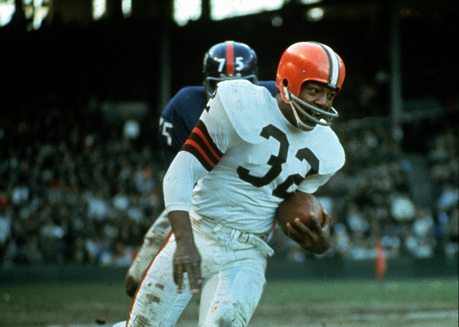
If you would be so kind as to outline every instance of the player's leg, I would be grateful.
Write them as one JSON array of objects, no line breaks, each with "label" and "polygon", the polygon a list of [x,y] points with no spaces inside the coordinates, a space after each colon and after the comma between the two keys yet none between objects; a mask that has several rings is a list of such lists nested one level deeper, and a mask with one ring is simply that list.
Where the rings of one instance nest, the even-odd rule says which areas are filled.
[{"label": "player's leg", "polygon": [[256,262],[248,260],[240,265],[227,269],[221,271],[208,278],[203,286],[201,298],[200,317],[200,327],[209,327],[226,326],[243,327],[247,326],[260,300],[265,282],[265,275],[264,277],[265,266],[263,262],[259,260]]},{"label": "player's leg", "polygon": [[245,233],[221,226],[212,227],[203,219],[193,223],[195,239],[202,258],[202,270],[205,280],[202,287],[200,309],[200,327],[234,326],[242,327],[247,326],[260,300],[265,282],[265,273],[267,262],[267,257],[272,254],[272,249],[260,238],[252,234]]},{"label": "player's leg", "polygon": [[142,281],[133,303],[127,327],[148,327],[159,326],[164,327],[175,326],[179,317],[191,298],[192,297],[188,283],[185,283],[182,294],[177,292],[177,287],[172,278],[173,274],[172,272],[173,266],[172,262],[176,247],[173,235],[167,244],[155,258]]},{"label": "player's leg", "polygon": [[133,297],[146,271],[152,260],[161,248],[166,240],[171,231],[171,228],[169,220],[165,211],[163,211],[150,228],[144,237],[143,243],[137,255],[129,269],[125,279],[125,292],[131,297]]}]

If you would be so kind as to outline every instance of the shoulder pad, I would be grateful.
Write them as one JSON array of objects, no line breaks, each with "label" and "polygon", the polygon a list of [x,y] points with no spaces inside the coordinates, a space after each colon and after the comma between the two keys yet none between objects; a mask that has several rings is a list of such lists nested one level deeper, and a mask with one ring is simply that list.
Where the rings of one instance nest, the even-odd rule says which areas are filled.
[{"label": "shoulder pad", "polygon": [[232,81],[225,81],[218,84],[216,95],[220,100],[225,111],[238,136],[248,143],[256,144],[262,141],[260,137],[261,129],[275,119],[274,111],[277,105],[274,99],[266,88],[255,85],[246,80],[234,80]]}]

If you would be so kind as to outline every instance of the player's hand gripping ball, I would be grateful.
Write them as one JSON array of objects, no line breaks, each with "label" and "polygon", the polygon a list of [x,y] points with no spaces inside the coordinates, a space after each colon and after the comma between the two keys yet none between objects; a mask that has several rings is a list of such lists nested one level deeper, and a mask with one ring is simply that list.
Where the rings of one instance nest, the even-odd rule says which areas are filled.
[{"label": "player's hand gripping ball", "polygon": [[283,232],[288,236],[286,227],[287,223],[294,225],[294,219],[299,218],[301,222],[309,228],[313,228],[311,216],[315,216],[322,225],[324,221],[323,209],[319,200],[314,196],[310,194],[298,191],[296,191],[279,204],[276,214],[276,218],[278,225]]}]

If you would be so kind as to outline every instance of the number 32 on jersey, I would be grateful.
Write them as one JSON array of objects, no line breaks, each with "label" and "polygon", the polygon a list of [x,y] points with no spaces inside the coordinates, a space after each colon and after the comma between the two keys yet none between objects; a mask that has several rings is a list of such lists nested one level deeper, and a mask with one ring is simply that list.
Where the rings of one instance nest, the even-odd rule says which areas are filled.
[{"label": "number 32 on jersey", "polygon": [[[255,176],[251,175],[249,170],[241,166],[237,167],[237,173],[241,179],[257,187],[261,187],[267,185],[272,182],[278,177],[282,170],[282,164],[287,161],[288,150],[290,145],[287,138],[286,134],[275,126],[270,124],[262,129],[260,135],[268,140],[271,136],[278,141],[280,145],[279,150],[277,155],[271,155],[267,163],[271,167],[264,176]],[[290,175],[272,191],[273,195],[284,199],[288,194],[287,190],[294,184],[299,185],[306,176],[303,176],[298,173]],[[312,151],[306,147],[298,150],[296,154],[296,158],[301,161],[306,160],[310,167],[308,174],[319,172],[319,161]]]}]

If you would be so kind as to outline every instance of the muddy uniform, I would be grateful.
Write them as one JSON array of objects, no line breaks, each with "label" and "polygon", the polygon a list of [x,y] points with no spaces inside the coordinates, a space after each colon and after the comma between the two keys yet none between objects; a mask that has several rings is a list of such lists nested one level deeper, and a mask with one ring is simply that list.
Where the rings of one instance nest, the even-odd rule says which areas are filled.
[{"label": "muddy uniform", "polygon": [[[207,98],[204,86],[189,86],[181,89],[170,101],[162,113],[160,121],[160,142],[166,166],[168,167],[187,139],[207,104]],[[131,265],[127,274],[127,282],[136,285],[140,282],[149,264],[164,243],[171,230],[170,223],[164,210],[147,232],[144,237],[142,246],[135,259]],[[264,87],[270,92],[273,97],[277,96],[278,90],[274,81],[261,81],[257,84]],[[132,295],[135,290],[133,285],[131,288]]]},{"label": "muddy uniform", "polygon": [[[336,135],[329,127],[319,126],[307,133],[293,126],[281,113],[276,101],[265,88],[256,86],[245,80],[220,82],[215,96],[209,103],[189,138],[172,163],[164,179],[165,202],[167,211],[189,211],[192,222],[194,241],[202,257],[201,269],[204,280],[202,288],[200,312],[200,326],[220,326],[222,321],[232,320],[234,326],[247,326],[261,296],[265,279],[266,260],[274,252],[265,242],[266,235],[273,228],[276,209],[287,193],[299,189],[307,193],[313,193],[344,165],[345,158],[343,149]],[[172,265],[176,244],[173,234],[151,264],[134,301],[127,326],[174,326],[184,308],[192,296],[187,284],[181,293],[177,293],[177,286],[173,280]]]}]

